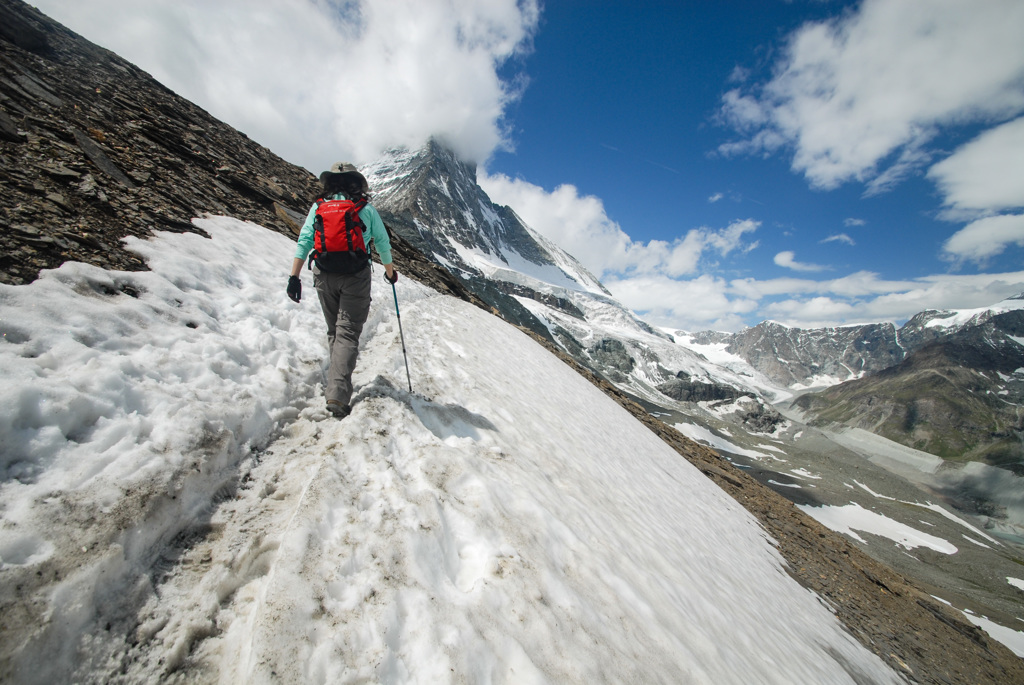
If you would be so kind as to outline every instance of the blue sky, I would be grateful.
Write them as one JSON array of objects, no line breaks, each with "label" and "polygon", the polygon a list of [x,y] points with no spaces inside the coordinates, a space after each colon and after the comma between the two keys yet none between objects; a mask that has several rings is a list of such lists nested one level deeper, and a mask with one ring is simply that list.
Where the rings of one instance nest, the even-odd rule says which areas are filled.
[{"label": "blue sky", "polygon": [[[415,145],[436,134],[479,165],[479,180],[495,201],[512,206],[532,226],[578,257],[619,299],[652,323],[681,328],[734,330],[769,318],[800,327],[904,319],[923,309],[983,306],[1024,290],[1024,8],[1019,0],[933,0],[658,2],[491,0],[149,0],[41,0],[35,4],[88,38],[130,59],[172,88],[288,159],[317,172],[337,159],[370,160],[386,145]],[[327,72],[340,87],[324,94],[314,74]],[[357,103],[348,95],[353,79],[359,83]]]}]

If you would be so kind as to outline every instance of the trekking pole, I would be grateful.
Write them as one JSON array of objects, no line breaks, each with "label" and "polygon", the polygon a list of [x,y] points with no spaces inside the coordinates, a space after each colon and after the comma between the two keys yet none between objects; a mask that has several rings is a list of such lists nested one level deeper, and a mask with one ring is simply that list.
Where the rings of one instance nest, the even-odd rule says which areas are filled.
[{"label": "trekking pole", "polygon": [[402,329],[396,289],[394,282],[391,282],[394,298],[398,323],[403,354],[407,376],[408,385],[410,393],[412,392],[411,377],[409,371],[408,359],[404,339],[404,334]]}]

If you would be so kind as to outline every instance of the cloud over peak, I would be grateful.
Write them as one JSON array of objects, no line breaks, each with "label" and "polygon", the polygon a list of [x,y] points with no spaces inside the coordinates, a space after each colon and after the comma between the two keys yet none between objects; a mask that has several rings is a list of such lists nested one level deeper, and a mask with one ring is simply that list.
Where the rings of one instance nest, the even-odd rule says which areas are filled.
[{"label": "cloud over peak", "polygon": [[541,11],[537,0],[342,0],[149,0],[140,3],[123,0],[39,0],[35,4],[67,25],[141,66],[171,88],[285,157],[316,172],[343,158],[368,162],[389,146],[417,146],[433,135],[445,139],[466,159],[481,161],[508,142],[503,121],[505,108],[520,95],[523,82],[502,80],[498,68],[530,49]]}]

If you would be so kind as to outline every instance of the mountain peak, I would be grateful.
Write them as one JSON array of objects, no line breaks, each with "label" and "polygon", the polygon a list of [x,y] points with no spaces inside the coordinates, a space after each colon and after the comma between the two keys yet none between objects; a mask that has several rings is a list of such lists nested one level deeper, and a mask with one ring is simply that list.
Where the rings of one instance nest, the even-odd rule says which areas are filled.
[{"label": "mountain peak", "polygon": [[476,175],[477,166],[475,162],[466,161],[459,157],[452,146],[435,137],[430,137],[421,150],[427,153],[440,162],[446,165],[463,167],[468,171],[470,176],[475,179]]},{"label": "mountain peak", "polygon": [[441,140],[432,137],[420,149],[398,148],[388,151],[378,160],[362,167],[374,193],[374,203],[392,230],[454,272],[468,278],[484,278],[537,288],[562,288],[607,294],[597,279],[573,258],[528,228],[511,208],[494,204],[476,181],[476,165],[463,160]]}]

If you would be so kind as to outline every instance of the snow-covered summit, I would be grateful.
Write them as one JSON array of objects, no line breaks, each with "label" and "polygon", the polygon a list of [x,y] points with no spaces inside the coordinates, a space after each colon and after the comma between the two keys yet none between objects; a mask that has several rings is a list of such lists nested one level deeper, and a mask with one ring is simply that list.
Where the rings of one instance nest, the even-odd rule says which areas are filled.
[{"label": "snow-covered summit", "polygon": [[453,151],[432,139],[421,149],[394,149],[362,168],[374,193],[374,205],[392,222],[388,224],[415,245],[454,272],[513,282],[529,277],[529,285],[538,289],[551,287],[607,294],[601,283],[574,258],[526,226],[511,208],[495,205],[477,183],[475,166],[459,160]]},{"label": "snow-covered summit", "polygon": [[929,310],[917,315],[911,321],[929,328],[942,329],[947,333],[982,324],[996,315],[1015,310],[1024,309],[1024,293],[1017,295],[987,307],[951,310]]}]

